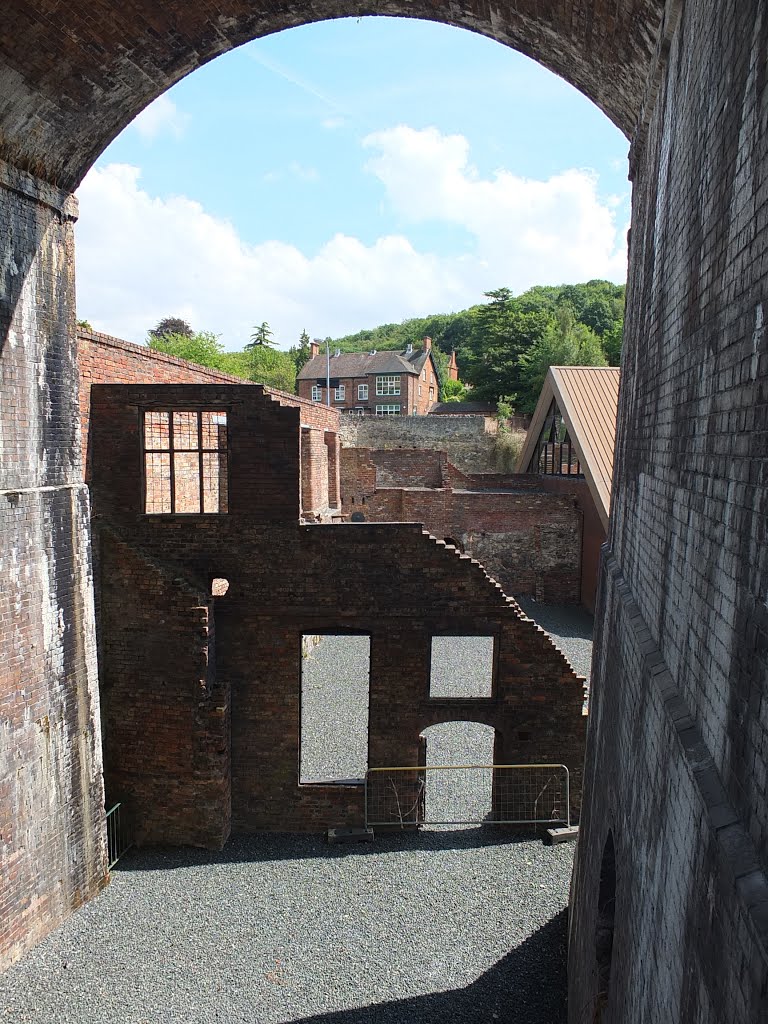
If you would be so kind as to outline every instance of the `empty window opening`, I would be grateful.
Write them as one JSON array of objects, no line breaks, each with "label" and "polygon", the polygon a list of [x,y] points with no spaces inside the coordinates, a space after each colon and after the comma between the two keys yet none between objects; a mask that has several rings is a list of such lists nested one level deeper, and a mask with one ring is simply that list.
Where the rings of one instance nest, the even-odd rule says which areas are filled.
[{"label": "empty window opening", "polygon": [[421,735],[424,744],[423,759],[426,766],[423,819],[428,824],[461,826],[479,823],[491,816],[493,795],[493,771],[491,767],[494,761],[495,731],[491,726],[476,722],[461,721],[444,723],[427,728]]},{"label": "empty window opening", "polygon": [[228,511],[227,459],[227,412],[206,410],[144,411],[143,425],[145,513],[150,514],[179,514],[224,513]]},{"label": "empty window opening", "polygon": [[363,781],[368,767],[368,722],[370,659],[370,637],[361,635],[327,634],[303,634],[301,644],[301,706],[300,783]]},{"label": "empty window opening", "polygon": [[595,948],[597,968],[597,992],[594,1018],[596,1022],[603,1021],[608,1002],[609,989],[613,949],[616,899],[616,869],[615,848],[612,832],[609,831],[604,848],[600,873],[596,927]]},{"label": "empty window opening", "polygon": [[214,597],[221,597],[225,596],[229,588],[229,581],[224,578],[213,578],[211,584],[211,595]]},{"label": "empty window opening", "polygon": [[493,695],[494,645],[494,636],[433,636],[431,646],[430,685],[430,697],[453,698],[489,698]]}]

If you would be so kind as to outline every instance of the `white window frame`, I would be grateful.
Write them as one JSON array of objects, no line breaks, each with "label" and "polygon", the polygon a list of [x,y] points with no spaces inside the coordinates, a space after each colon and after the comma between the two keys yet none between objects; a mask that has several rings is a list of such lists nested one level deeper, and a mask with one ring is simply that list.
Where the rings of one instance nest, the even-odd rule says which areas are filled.
[{"label": "white window frame", "polygon": [[418,396],[421,397],[422,395],[422,386],[420,383],[418,386]]},{"label": "white window frame", "polygon": [[375,408],[375,414],[378,416],[397,415],[401,415],[401,405],[399,403],[395,404],[377,405]]},{"label": "white window frame", "polygon": [[401,375],[383,375],[376,378],[376,396],[399,396],[401,393]]},{"label": "white window frame", "polygon": [[313,385],[311,392],[311,400],[314,402],[322,402],[322,388],[318,385]]},{"label": "white window frame", "polygon": [[368,401],[368,384],[358,384],[358,401]]},{"label": "white window frame", "polygon": [[341,402],[345,401],[345,384],[340,384],[335,390],[334,397],[335,402]]},{"label": "white window frame", "polygon": [[422,372],[422,380],[426,382],[427,376],[427,372],[426,367],[425,367]]}]

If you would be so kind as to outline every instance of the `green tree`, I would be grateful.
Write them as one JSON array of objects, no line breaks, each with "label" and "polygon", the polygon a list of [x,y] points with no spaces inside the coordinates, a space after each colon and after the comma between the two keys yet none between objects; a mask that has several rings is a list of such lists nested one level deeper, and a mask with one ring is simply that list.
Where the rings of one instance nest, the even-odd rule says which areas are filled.
[{"label": "green tree", "polygon": [[469,393],[465,384],[458,380],[446,379],[442,386],[441,400],[444,402],[460,402],[466,400]]},{"label": "green tree", "polygon": [[300,336],[298,346],[291,346],[288,351],[295,364],[297,372],[309,361],[311,353],[310,346],[311,344],[309,336],[304,329]]},{"label": "green tree", "polygon": [[576,321],[571,307],[565,302],[558,312],[558,317],[552,320],[543,334],[529,350],[520,357],[520,367],[522,386],[520,398],[520,409],[525,412],[533,412],[548,370],[552,366],[572,365],[591,366],[605,366],[606,361],[599,338],[588,326]]},{"label": "green tree", "polygon": [[155,327],[149,330],[148,334],[152,337],[159,338],[169,334],[189,337],[193,337],[194,331],[187,321],[177,317],[170,317],[160,320]]},{"label": "green tree", "polygon": [[296,365],[290,353],[261,345],[259,346],[246,346],[246,354],[249,359],[249,379],[291,393],[295,393],[296,373]]},{"label": "green tree", "polygon": [[260,347],[274,346],[276,343],[273,337],[273,333],[266,321],[259,326],[254,328],[254,332],[251,334],[250,341],[246,348],[250,350]]},{"label": "green tree", "polygon": [[623,337],[624,322],[623,318],[614,321],[609,329],[602,335],[602,343],[604,352],[609,365],[614,366],[619,366],[621,361],[621,352]]},{"label": "green tree", "polygon": [[190,336],[184,334],[166,333],[157,337],[150,332],[147,341],[148,345],[151,349],[206,366],[220,368],[223,348],[216,335],[211,332],[204,331]]}]

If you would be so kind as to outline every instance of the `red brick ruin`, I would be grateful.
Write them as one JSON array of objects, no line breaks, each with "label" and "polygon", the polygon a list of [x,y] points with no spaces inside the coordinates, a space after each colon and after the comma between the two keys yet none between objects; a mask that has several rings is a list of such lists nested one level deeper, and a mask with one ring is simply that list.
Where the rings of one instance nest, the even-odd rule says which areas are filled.
[{"label": "red brick ruin", "polygon": [[[410,526],[298,522],[301,513],[334,518],[336,447],[303,408],[248,385],[133,383],[95,387],[92,411],[93,496],[83,482],[74,268],[75,189],[106,146],[145,106],[193,69],[252,38],[324,18],[370,14],[358,0],[269,5],[256,0],[70,4],[5,0],[0,38],[0,522],[0,728],[0,963],[4,966],[60,923],[107,882],[101,723],[103,697],[107,786],[131,785],[153,835],[174,828],[196,842],[221,843],[228,827],[354,813],[354,791],[302,792],[296,784],[296,703],[299,630],[348,623],[372,636],[372,761],[406,754],[432,711],[424,686],[428,637],[459,623],[494,634],[499,651],[494,725],[513,744],[528,696],[540,710],[542,749],[562,707],[541,673],[539,657],[577,702],[579,686],[555,653],[477,567]],[[768,17],[764,0],[522,0],[497,5],[381,0],[375,13],[430,18],[479,31],[540,61],[594,101],[629,139],[633,210],[611,518],[601,563],[579,838],[569,918],[569,1024],[646,1022],[757,1024],[768,1019],[768,490],[768,336],[765,306],[768,277]],[[160,409],[227,414],[228,513],[175,516],[143,512],[141,413],[160,400]],[[190,686],[141,675],[168,656],[145,631],[160,624]],[[243,736],[255,721],[266,733],[270,794],[256,793],[247,765],[263,767],[263,747],[245,747]],[[111,741],[131,724],[146,739],[150,771]],[[164,823],[153,813],[161,776],[177,798]],[[228,609],[241,608],[257,641],[248,656]],[[222,450],[197,448],[197,465],[222,465]],[[97,660],[94,567],[100,604],[101,679]],[[194,410],[178,387],[210,392]],[[195,789],[204,813],[193,823],[186,812]],[[226,596],[212,597],[212,577],[231,581]],[[245,424],[270,435],[256,451]],[[155,744],[152,729],[168,729],[168,748]],[[166,689],[168,716],[151,714]],[[126,617],[116,614],[118,585]]]}]

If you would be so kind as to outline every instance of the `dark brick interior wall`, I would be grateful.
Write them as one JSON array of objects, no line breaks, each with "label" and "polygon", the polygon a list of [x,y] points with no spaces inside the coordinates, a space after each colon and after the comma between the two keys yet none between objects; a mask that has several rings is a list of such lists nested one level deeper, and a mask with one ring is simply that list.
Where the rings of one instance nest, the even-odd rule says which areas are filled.
[{"label": "dark brick interior wall", "polygon": [[606,1019],[613,1021],[752,1022],[768,1020],[768,610],[766,458],[768,454],[768,337],[765,326],[768,236],[768,9],[758,0],[670,4],[669,57],[661,50],[658,97],[633,146],[634,189],[630,271],[611,528],[600,602],[601,624],[593,675],[584,824],[574,885],[569,1000],[572,1024],[592,1023],[597,994],[594,943],[600,857],[610,827],[616,843],[617,888],[613,960]]},{"label": "dark brick interior wall", "polygon": [[81,482],[74,333],[74,259],[72,229],[77,210],[74,199],[0,162],[0,389],[2,393],[2,423],[0,427],[0,970],[100,889],[107,877],[92,598],[88,495]]},{"label": "dark brick interior wall", "polygon": [[[476,557],[508,594],[529,595],[548,603],[580,603],[582,586],[583,514],[577,503],[580,498],[596,516],[588,490],[562,487],[564,494],[540,484],[539,478],[519,475],[481,474],[463,474],[451,465],[445,452],[425,450],[369,450],[358,448],[342,450],[342,496],[345,513],[362,515],[369,522],[421,522],[436,538],[456,540],[462,549]],[[586,591],[594,593],[595,564]]]},{"label": "dark brick interior wall", "polygon": [[[586,720],[582,713],[583,685],[542,631],[520,613],[473,559],[459,556],[412,524],[300,526],[296,507],[298,418],[253,388],[104,386],[93,389],[93,503],[100,555],[103,628],[101,674],[105,697],[105,751],[108,785],[117,787],[135,810],[141,837],[217,845],[226,833],[216,812],[226,804],[228,757],[218,746],[231,713],[231,826],[244,831],[261,829],[318,830],[333,824],[361,824],[362,786],[298,786],[301,634],[350,629],[371,634],[370,764],[418,764],[419,734],[427,726],[459,716],[494,725],[500,737],[496,756],[518,762],[562,761],[572,769],[574,814],[580,805],[582,743]],[[139,407],[159,402],[227,407],[232,461],[229,516],[142,516],[140,463],[136,433]],[[494,698],[473,701],[434,700],[429,697],[430,636],[444,631],[491,634],[498,639],[498,675]],[[268,498],[259,482],[266,458],[283,467]],[[212,602],[207,596],[214,576],[229,580],[227,595]],[[211,796],[205,815],[194,809],[196,788]],[[126,754],[134,728],[148,747]],[[215,676],[204,678],[215,645]],[[294,453],[290,465],[278,453]],[[193,732],[198,719],[210,725]]]}]

